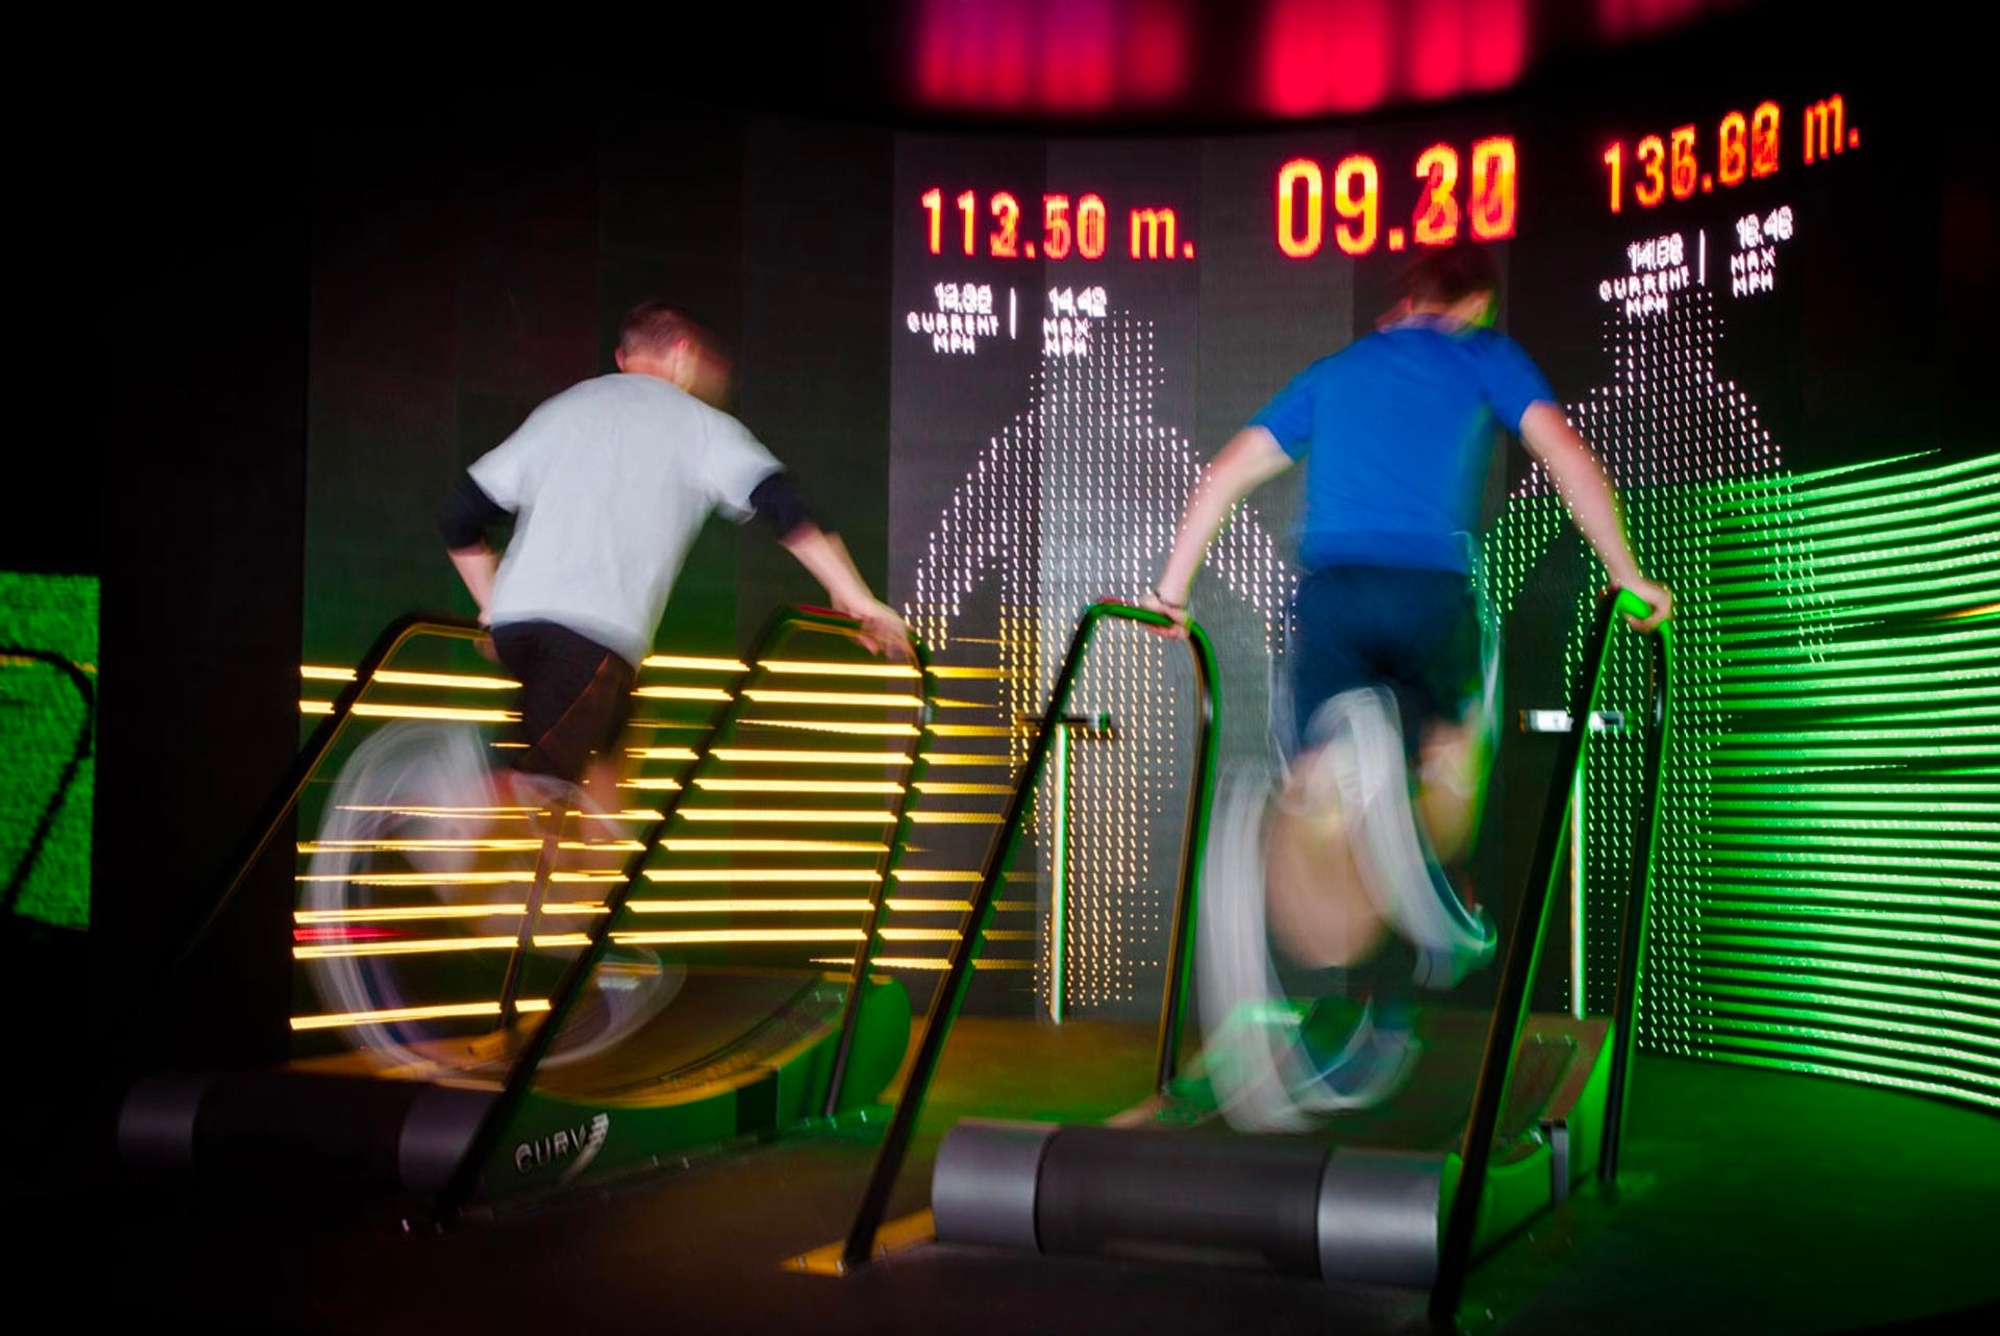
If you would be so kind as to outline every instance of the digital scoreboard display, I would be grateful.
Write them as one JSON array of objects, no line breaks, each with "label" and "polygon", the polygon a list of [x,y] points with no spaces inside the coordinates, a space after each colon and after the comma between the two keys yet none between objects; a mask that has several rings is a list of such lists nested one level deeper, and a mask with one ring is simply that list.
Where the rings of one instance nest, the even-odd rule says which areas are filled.
[{"label": "digital scoreboard display", "polygon": [[[1678,591],[1684,663],[1655,931],[1674,943],[1650,977],[1643,1038],[1657,1047],[1993,1098],[1958,1054],[1951,1017],[1992,997],[1948,1000],[1869,955],[1902,930],[1863,911],[1884,898],[1921,913],[1930,881],[1879,823],[1949,844],[1936,802],[1970,797],[1962,773],[1928,773],[1903,743],[1941,725],[1919,645],[1991,634],[1993,473],[1921,434],[1944,390],[1937,358],[1939,154],[1923,105],[1870,94],[1860,61],[1778,77],[1751,53],[1686,96],[1675,82],[1551,93],[1440,114],[1222,137],[1104,140],[905,136],[896,141],[890,589],[946,664],[991,687],[964,693],[962,721],[989,720],[988,750],[1018,759],[1079,613],[1095,597],[1139,598],[1157,572],[1198,469],[1292,375],[1374,329],[1406,264],[1428,247],[1489,246],[1503,276],[1499,324],[1529,350],[1619,487],[1644,564]],[[1142,1015],[1157,1003],[1193,707],[1172,657],[1137,635],[1095,649],[1074,708],[1114,725],[1075,743],[1062,801],[1037,807],[1037,901],[1016,901],[1017,963],[1040,1004]],[[1526,452],[1504,446],[1487,490],[1480,582],[1504,637],[1507,715],[1564,706],[1592,597],[1605,579]],[[1281,701],[1297,469],[1253,495],[1212,549],[1192,599],[1221,656],[1225,757],[1268,758]],[[1584,798],[1587,831],[1571,867],[1572,971],[1544,970],[1545,1003],[1603,1011],[1623,901],[1641,741],[1636,728],[1605,739]],[[1475,878],[1517,883],[1552,749],[1510,729]],[[1912,1066],[1867,999],[1924,1009],[1932,1060]],[[1636,720],[1644,693],[1638,647],[1620,643],[1611,665],[1614,705]],[[1993,918],[2000,900],[1990,875],[1966,891]],[[1939,510],[1896,497],[1969,487]],[[1963,709],[2000,706],[1989,671]],[[1901,230],[1915,261],[1881,241]]]}]

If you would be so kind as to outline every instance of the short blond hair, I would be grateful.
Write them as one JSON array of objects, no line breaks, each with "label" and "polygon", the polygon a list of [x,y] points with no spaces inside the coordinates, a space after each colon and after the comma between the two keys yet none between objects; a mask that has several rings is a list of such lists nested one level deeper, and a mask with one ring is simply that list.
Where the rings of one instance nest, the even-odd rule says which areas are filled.
[{"label": "short blond hair", "polygon": [[622,353],[664,356],[680,343],[688,342],[704,353],[715,354],[719,352],[717,342],[710,331],[681,311],[661,301],[646,301],[632,308],[622,319],[618,346]]}]

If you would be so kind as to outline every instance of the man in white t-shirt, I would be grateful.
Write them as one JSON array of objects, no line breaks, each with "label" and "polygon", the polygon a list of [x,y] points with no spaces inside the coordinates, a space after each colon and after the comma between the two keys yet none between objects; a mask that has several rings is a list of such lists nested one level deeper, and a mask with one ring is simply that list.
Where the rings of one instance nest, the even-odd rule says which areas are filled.
[{"label": "man in white t-shirt", "polygon": [[[755,515],[770,523],[780,543],[825,586],[832,608],[861,622],[869,647],[898,659],[909,655],[909,633],[898,613],[875,598],[837,537],[820,526],[775,458],[740,422],[717,406],[726,392],[730,367],[712,337],[684,315],[659,302],[646,302],[626,315],[616,353],[618,372],[582,382],[540,404],[506,441],[470,465],[445,506],[439,522],[453,562],[491,631],[499,662],[521,680],[522,742],[514,772],[583,783],[602,810],[617,810],[615,742],[627,715],[638,663],[649,651],[686,551],[712,510],[741,522]],[[515,527],[502,558],[487,542],[486,529],[512,516]]]}]

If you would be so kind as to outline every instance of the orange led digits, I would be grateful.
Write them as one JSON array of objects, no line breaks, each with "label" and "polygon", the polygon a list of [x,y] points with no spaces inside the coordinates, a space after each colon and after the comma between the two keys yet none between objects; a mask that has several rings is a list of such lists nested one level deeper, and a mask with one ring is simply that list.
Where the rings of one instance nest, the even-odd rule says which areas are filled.
[{"label": "orange led digits", "polygon": [[1335,240],[1340,249],[1348,255],[1362,255],[1372,249],[1376,240],[1379,218],[1379,173],[1374,160],[1364,155],[1353,155],[1342,160],[1335,169],[1333,192],[1336,210],[1345,221],[1335,226]]},{"label": "orange led digits", "polygon": [[1437,144],[1426,150],[1417,160],[1415,176],[1426,184],[1412,221],[1416,242],[1425,245],[1445,245],[1456,239],[1460,210],[1455,197],[1459,169],[1457,154],[1449,145]]},{"label": "orange led digits", "polygon": [[[1023,226],[1023,208],[1016,194],[1000,190],[987,195],[987,209],[996,226],[986,235],[983,253],[975,224],[980,212],[980,193],[967,189],[954,197],[961,221],[958,250],[966,258],[1068,260],[1099,260],[1106,255],[1112,235],[1112,208],[1101,194],[1088,192],[1075,197],[1065,193],[1043,194],[1039,237],[1028,237]],[[1147,260],[1192,260],[1196,251],[1193,240],[1185,236],[1184,211],[1169,205],[1148,204],[1131,207],[1124,213],[1130,236],[1129,257]],[[931,255],[945,254],[946,195],[942,188],[932,187],[918,196],[926,226],[926,246]]]},{"label": "orange led digits", "polygon": [[1018,252],[1018,238],[1020,207],[1014,196],[1006,191],[994,195],[991,200],[991,212],[999,225],[990,238],[991,254],[997,258],[1013,258]]},{"label": "orange led digits", "polygon": [[[1285,255],[1294,259],[1307,258],[1317,253],[1322,245],[1323,210],[1323,178],[1319,165],[1307,159],[1294,159],[1281,166],[1277,180],[1277,237],[1280,248]],[[1297,203],[1297,190],[1302,184],[1305,188],[1306,196],[1303,209]],[[1303,231],[1296,219],[1294,214],[1303,214]]]},{"label": "orange led digits", "polygon": [[[1376,156],[1360,152],[1345,156],[1334,166],[1331,193],[1335,213],[1334,240],[1342,254],[1357,257],[1371,253],[1381,241],[1393,253],[1408,245],[1443,246],[1458,243],[1462,232],[1480,243],[1514,236],[1517,212],[1518,155],[1512,136],[1492,136],[1474,142],[1466,194],[1461,198],[1462,159],[1458,148],[1442,143],[1431,145],[1413,160],[1410,177],[1420,184],[1411,207],[1409,227],[1382,225],[1385,209],[1401,207],[1385,198],[1381,163]],[[1306,259],[1320,252],[1324,238],[1326,182],[1320,163],[1302,156],[1285,162],[1276,173],[1275,230],[1279,250],[1290,259]]]},{"label": "orange led digits", "polygon": [[[1102,198],[1095,194],[1084,194],[1078,202],[1077,233],[1077,249],[1080,256],[1086,259],[1096,259],[1102,256],[1106,247],[1108,210]],[[1139,213],[1152,211],[1134,211],[1133,224],[1135,240],[1133,258],[1138,258],[1136,241]],[[1169,221],[1169,251],[1171,247],[1172,225]],[[1167,210],[1168,219],[1172,219],[1172,210]]]},{"label": "orange led digits", "polygon": [[1516,211],[1516,148],[1512,137],[1495,137],[1479,141],[1473,145],[1470,214],[1470,231],[1475,240],[1498,240],[1514,236]]},{"label": "orange led digits", "polygon": [[[1628,194],[1642,208],[1656,207],[1669,197],[1680,201],[1775,174],[1781,163],[1781,132],[1785,116],[1776,102],[1766,100],[1747,113],[1731,109],[1716,122],[1712,135],[1714,159],[1705,165],[1701,149],[1703,130],[1695,122],[1675,127],[1664,137],[1654,133],[1639,138],[1628,159],[1625,143],[1613,142],[1600,157],[1608,170],[1609,212],[1621,213]],[[1836,93],[1808,104],[1802,115],[1802,163],[1810,165],[1860,147],[1860,131],[1847,123],[1844,97]]]}]

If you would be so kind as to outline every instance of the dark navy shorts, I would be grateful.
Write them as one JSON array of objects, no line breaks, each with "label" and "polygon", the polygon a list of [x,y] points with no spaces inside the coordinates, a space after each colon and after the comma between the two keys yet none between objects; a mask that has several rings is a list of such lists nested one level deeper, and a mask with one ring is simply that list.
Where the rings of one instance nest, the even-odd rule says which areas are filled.
[{"label": "dark navy shorts", "polygon": [[580,782],[594,752],[609,757],[631,712],[635,670],[622,656],[567,628],[550,622],[521,622],[493,628],[494,649],[503,666],[521,682],[520,707],[523,719],[515,739],[526,744],[511,763],[515,770]]},{"label": "dark navy shorts", "polygon": [[1439,720],[1458,721],[1481,686],[1480,626],[1471,586],[1466,576],[1448,571],[1346,565],[1322,568],[1303,577],[1296,590],[1290,660],[1295,739],[1303,746],[1311,716],[1324,702],[1347,690],[1376,684],[1390,689],[1398,701],[1406,744],[1413,754],[1426,727]]}]

